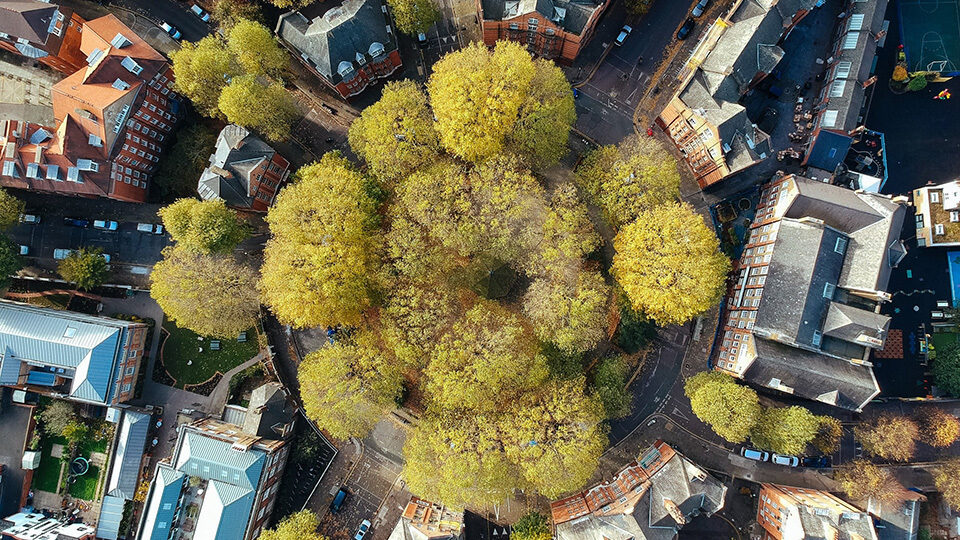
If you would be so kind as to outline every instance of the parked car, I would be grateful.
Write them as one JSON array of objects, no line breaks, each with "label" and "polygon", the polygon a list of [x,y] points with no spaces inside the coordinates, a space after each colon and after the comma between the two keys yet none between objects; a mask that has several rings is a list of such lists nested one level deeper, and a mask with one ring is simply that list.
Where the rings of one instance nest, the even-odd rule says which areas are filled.
[{"label": "parked car", "polygon": [[55,260],[62,260],[67,258],[71,254],[73,250],[69,249],[58,248],[54,250],[53,256]]},{"label": "parked car", "polygon": [[102,254],[101,255],[107,264],[109,264],[111,260],[111,258],[109,254],[104,254],[106,253]]},{"label": "parked car", "polygon": [[25,245],[19,245],[19,253],[22,257],[23,256],[29,255],[29,247]]},{"label": "parked car", "polygon": [[161,21],[159,25],[161,29],[162,29],[167,33],[174,39],[180,40],[181,36],[181,32],[177,28],[166,22]]},{"label": "parked car", "polygon": [[799,464],[799,458],[795,456],[782,455],[774,453],[772,456],[771,462],[775,464],[780,465],[791,467],[797,467]]},{"label": "parked car", "polygon": [[684,40],[689,36],[696,24],[694,18],[688,18],[685,22],[680,28],[677,33],[676,36],[678,40]]},{"label": "parked car", "polygon": [[34,224],[40,223],[41,219],[39,215],[31,214],[20,214],[20,222]]},{"label": "parked car", "polygon": [[81,228],[86,228],[91,224],[88,220],[80,218],[64,217],[64,224],[68,226],[78,227]]},{"label": "parked car", "polygon": [[354,540],[362,540],[369,529],[371,525],[370,521],[365,519],[362,522],[358,529],[358,530],[354,537]]},{"label": "parked car", "polygon": [[336,495],[331,503],[330,508],[331,512],[335,514],[339,512],[348,495],[348,491],[344,488],[340,488]]},{"label": "parked car", "polygon": [[625,41],[632,31],[631,27],[627,25],[624,25],[614,42],[615,45],[619,46],[623,45],[624,41]]},{"label": "parked car", "polygon": [[710,0],[700,0],[692,10],[692,16],[697,17],[701,16],[706,8],[709,4]]},{"label": "parked car", "polygon": [[137,226],[137,230],[141,232],[150,233],[160,235],[164,233],[163,226],[159,224],[139,223]]},{"label": "parked car", "polygon": [[196,4],[191,4],[190,11],[192,12],[204,22],[210,22],[210,14],[203,10],[201,7]]},{"label": "parked car", "polygon": [[419,46],[422,47],[426,47],[427,43],[427,37],[425,33],[421,32],[417,34],[417,41]]},{"label": "parked car", "polygon": [[751,449],[744,447],[741,450],[741,456],[756,461],[765,462],[769,461],[769,453],[765,451],[760,451],[755,449]]},{"label": "parked car", "polygon": [[817,456],[815,457],[806,457],[801,460],[801,464],[803,467],[822,468],[827,468],[831,466],[831,462],[832,460],[831,456]]},{"label": "parked car", "polygon": [[118,222],[110,220],[93,220],[93,228],[108,230],[113,231],[117,230],[118,226]]}]

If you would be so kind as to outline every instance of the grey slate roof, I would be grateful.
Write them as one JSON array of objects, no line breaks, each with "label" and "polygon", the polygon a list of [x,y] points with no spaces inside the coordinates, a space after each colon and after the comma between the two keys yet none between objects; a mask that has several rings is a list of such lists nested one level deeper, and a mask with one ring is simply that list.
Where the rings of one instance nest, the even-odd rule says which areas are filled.
[{"label": "grey slate roof", "polygon": [[202,172],[198,185],[198,193],[204,200],[223,199],[228,206],[247,207],[252,205],[255,193],[251,186],[251,176],[259,165],[270,162],[276,152],[273,148],[243,127],[231,123],[221,131],[216,142],[215,152],[210,157],[210,165]]},{"label": "grey slate roof", "polygon": [[873,345],[857,339],[862,335],[881,340],[885,338],[890,322],[890,317],[855,307],[834,302],[831,301],[823,327],[823,335],[835,337],[849,342],[879,348],[879,345]]},{"label": "grey slate roof", "polygon": [[484,20],[507,20],[517,18],[523,19],[530,14],[537,12],[567,32],[578,35],[582,33],[588,21],[602,6],[604,2],[596,2],[589,0],[481,0]]},{"label": "grey slate roof", "polygon": [[112,462],[112,469],[107,488],[108,495],[128,500],[132,500],[135,493],[151,419],[149,415],[127,409],[121,422],[120,433]]},{"label": "grey slate roof", "polygon": [[3,0],[0,4],[0,31],[8,34],[13,38],[22,38],[34,43],[45,44],[49,34],[48,30],[57,10],[56,4],[38,1]]},{"label": "grey slate roof", "polygon": [[244,432],[267,439],[281,439],[287,435],[287,428],[293,421],[296,408],[291,400],[287,399],[282,386],[278,383],[272,382],[257,387],[252,391],[247,412],[243,424]]},{"label": "grey slate roof", "polygon": [[875,537],[873,522],[869,515],[862,513],[825,511],[804,506],[798,506],[799,518],[805,534],[804,538],[827,538],[848,539],[852,540],[859,539],[867,540]]},{"label": "grey slate roof", "polygon": [[[377,50],[382,50],[381,54],[388,54],[397,48],[394,30],[388,31],[389,23],[386,18],[384,3],[379,0],[345,0],[343,3],[311,21],[299,12],[289,12],[280,17],[276,30],[279,36],[313,65],[318,71],[334,85],[344,80],[349,80],[354,76],[359,65],[358,57],[369,63]],[[348,66],[353,69],[352,73],[341,75],[341,66]]]},{"label": "grey slate roof", "polygon": [[762,386],[780,390],[771,381],[775,379],[784,385],[792,388],[795,395],[852,410],[860,410],[880,392],[879,387],[871,367],[852,363],[815,352],[786,345],[754,335],[754,340],[757,356],[744,374],[744,380]]}]

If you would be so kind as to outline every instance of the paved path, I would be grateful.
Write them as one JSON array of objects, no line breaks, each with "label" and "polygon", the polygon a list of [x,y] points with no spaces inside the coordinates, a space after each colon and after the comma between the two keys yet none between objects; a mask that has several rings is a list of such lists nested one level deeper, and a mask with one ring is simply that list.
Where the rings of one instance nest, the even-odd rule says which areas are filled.
[{"label": "paved path", "polygon": [[215,388],[207,400],[205,411],[217,417],[221,415],[229,397],[229,384],[232,377],[238,373],[257,363],[265,361],[268,356],[266,351],[261,351],[259,354],[247,361],[233,368],[223,375]]}]

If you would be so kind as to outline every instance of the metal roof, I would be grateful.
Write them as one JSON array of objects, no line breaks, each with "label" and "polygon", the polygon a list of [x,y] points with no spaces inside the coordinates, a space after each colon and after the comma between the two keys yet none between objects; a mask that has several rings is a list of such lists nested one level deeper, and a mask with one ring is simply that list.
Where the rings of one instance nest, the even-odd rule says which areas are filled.
[{"label": "metal roof", "polygon": [[121,424],[121,430],[114,454],[113,465],[107,489],[108,495],[132,501],[137,485],[141,464],[149,430],[151,416],[133,411],[126,411]]},{"label": "metal roof", "polygon": [[232,485],[218,481],[211,481],[208,485],[197,521],[197,527],[194,537],[212,540],[243,540],[256,493],[251,489]]},{"label": "metal roof", "polygon": [[176,512],[178,500],[186,475],[161,464],[157,468],[157,475],[151,486],[150,493],[147,503],[144,524],[141,528],[140,540],[166,540],[170,532],[170,526]]},{"label": "metal roof", "polygon": [[117,540],[122,519],[123,510],[125,501],[124,498],[107,495],[103,499],[97,525],[97,538],[104,540]]},{"label": "metal roof", "polygon": [[197,431],[187,430],[176,455],[176,469],[182,473],[203,478],[207,480],[216,480],[251,489],[255,489],[259,482],[265,461],[266,455],[263,451],[255,449],[244,451],[235,451],[230,443],[206,436]]}]

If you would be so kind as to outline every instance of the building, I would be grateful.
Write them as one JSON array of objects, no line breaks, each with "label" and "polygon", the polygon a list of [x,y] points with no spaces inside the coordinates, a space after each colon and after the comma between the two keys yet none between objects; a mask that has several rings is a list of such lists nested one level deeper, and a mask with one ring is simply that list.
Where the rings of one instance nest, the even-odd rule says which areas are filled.
[{"label": "building", "polygon": [[763,483],[760,490],[757,514],[757,521],[763,528],[762,540],[798,540],[827,538],[857,540],[879,540],[871,516],[828,492]]},{"label": "building", "polygon": [[712,515],[723,507],[727,487],[662,441],[658,441],[635,460],[621,470],[611,479],[575,495],[550,503],[556,540],[672,540],[680,529],[691,519],[699,514]]},{"label": "building", "polygon": [[400,518],[391,533],[388,540],[461,540],[463,536],[463,511],[456,511],[438,504],[423,500],[412,496]]},{"label": "building", "polygon": [[763,190],[744,250],[734,267],[737,277],[728,294],[722,320],[723,329],[715,368],[757,385],[858,412],[880,392],[869,360],[871,351],[882,349],[890,320],[879,312],[880,304],[891,299],[886,290],[892,270],[907,253],[899,238],[907,208],[904,199],[852,190],[791,175],[774,179]]},{"label": "building", "polygon": [[144,324],[45,308],[0,299],[0,350],[4,351],[0,360],[0,385],[29,390],[82,403],[109,406],[133,399],[133,388],[145,349],[147,328]]},{"label": "building", "polygon": [[274,383],[255,389],[242,426],[210,418],[198,420],[179,428],[179,436],[172,456],[159,462],[148,493],[139,529],[139,540],[166,540],[175,531],[180,531],[181,539],[248,540],[256,539],[271,517],[289,451],[287,440],[292,431],[294,408],[280,386]]},{"label": "building", "polygon": [[482,25],[483,41],[488,46],[494,46],[497,41],[508,40],[524,44],[531,53],[547,59],[552,59],[565,64],[571,64],[593,35],[597,22],[610,1],[603,0],[477,0],[478,15]]},{"label": "building", "polygon": [[[346,0],[341,4],[330,8],[324,13],[311,19],[307,15],[308,11],[289,12],[281,16],[276,27],[276,32],[286,46],[308,67],[344,99],[359,94],[370,85],[393,74],[402,64],[396,36],[388,18],[386,5],[380,0]],[[316,6],[312,9],[327,9],[327,6]]]},{"label": "building", "polygon": [[85,65],[84,56],[80,51],[81,31],[84,20],[67,7],[40,0],[16,0],[0,2],[0,47],[12,53],[34,59],[63,73],[72,73]]},{"label": "building", "polygon": [[876,528],[878,540],[917,540],[920,527],[921,505],[927,500],[926,496],[913,490],[903,489],[898,500],[891,502],[886,502],[872,498],[868,501],[867,512],[874,517],[874,524]]},{"label": "building", "polygon": [[221,131],[217,140],[215,153],[210,156],[210,166],[205,169],[200,177],[197,190],[201,198],[206,200],[223,199],[227,205],[237,209],[264,212],[273,202],[280,185],[286,180],[289,173],[290,163],[266,143],[241,126],[230,124]]},{"label": "building", "polygon": [[929,185],[913,191],[913,204],[915,208],[916,220],[917,246],[922,247],[947,246],[960,246],[960,180],[954,180],[940,185]]},{"label": "building", "polygon": [[131,409],[126,409],[123,414],[115,440],[113,455],[109,463],[108,478],[97,524],[96,537],[103,540],[117,540],[123,518],[124,504],[134,499],[143,466],[144,451],[146,446],[151,423],[151,416]]},{"label": "building", "polygon": [[22,512],[0,520],[0,533],[4,539],[21,540],[96,540],[95,531],[93,527],[84,523],[68,524],[51,517],[49,518],[39,513],[26,513]]},{"label": "building", "polygon": [[3,150],[0,184],[7,187],[89,197],[103,197],[132,202],[145,202],[150,179],[156,168],[165,141],[177,120],[178,103],[173,90],[172,69],[166,59],[111,14],[84,24],[80,49],[86,57],[85,66],[55,85],[51,90],[56,128],[14,121],[4,121],[0,138]]},{"label": "building", "polygon": [[699,42],[681,75],[680,89],[660,114],[656,121],[685,156],[685,160],[702,188],[714,184],[767,158],[771,153],[769,137],[748,118],[744,107],[738,103],[740,97],[754,87],[775,69],[784,55],[781,45],[795,25],[815,6],[817,0],[736,0],[723,18],[718,19]]},{"label": "building", "polygon": [[863,124],[863,111],[866,104],[868,89],[878,79],[873,73],[877,48],[881,46],[886,34],[884,16],[887,6],[887,0],[846,0],[846,5],[838,21],[834,39],[824,74],[824,83],[814,107],[813,129],[808,145],[810,149],[816,146],[821,134],[827,131],[852,136]]}]

